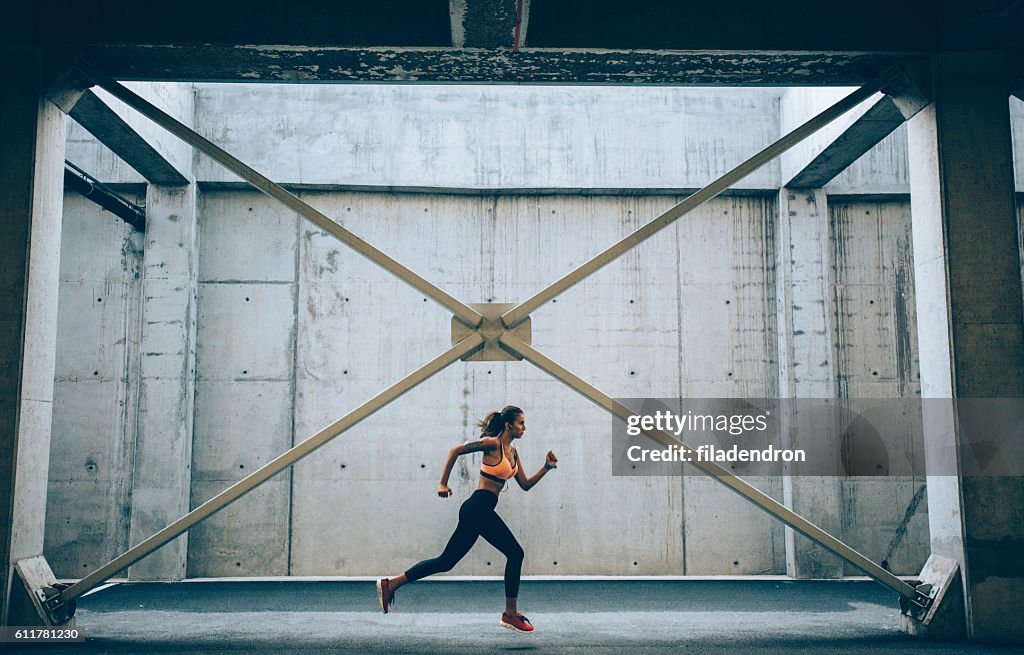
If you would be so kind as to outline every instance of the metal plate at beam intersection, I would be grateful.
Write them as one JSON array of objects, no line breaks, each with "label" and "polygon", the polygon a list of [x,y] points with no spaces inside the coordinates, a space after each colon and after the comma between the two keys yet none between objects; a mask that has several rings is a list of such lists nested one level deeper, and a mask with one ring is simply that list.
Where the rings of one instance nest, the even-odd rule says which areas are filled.
[{"label": "metal plate at beam intersection", "polygon": [[[483,320],[479,327],[475,330],[466,325],[456,317],[452,317],[452,344],[458,343],[475,331],[485,339],[483,348],[463,358],[464,361],[522,361],[522,357],[511,353],[500,346],[499,341],[506,328],[501,318],[502,314],[517,306],[515,303],[470,303],[469,306],[483,316]],[[509,332],[526,343],[531,345],[532,333],[530,320],[528,316],[525,321],[513,327]]]}]

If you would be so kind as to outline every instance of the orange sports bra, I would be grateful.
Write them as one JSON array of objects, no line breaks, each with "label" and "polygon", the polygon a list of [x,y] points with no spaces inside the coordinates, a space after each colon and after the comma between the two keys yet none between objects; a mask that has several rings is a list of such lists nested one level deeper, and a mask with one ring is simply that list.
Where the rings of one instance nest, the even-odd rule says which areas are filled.
[{"label": "orange sports bra", "polygon": [[500,447],[502,458],[500,462],[496,465],[481,464],[481,475],[491,480],[502,483],[515,476],[517,468],[516,464],[504,456],[504,448]]}]

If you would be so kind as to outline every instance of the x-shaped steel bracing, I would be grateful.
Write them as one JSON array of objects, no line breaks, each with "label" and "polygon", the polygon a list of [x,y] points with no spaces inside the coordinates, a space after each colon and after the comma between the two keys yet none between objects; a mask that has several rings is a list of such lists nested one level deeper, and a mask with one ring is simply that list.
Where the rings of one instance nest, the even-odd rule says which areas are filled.
[{"label": "x-shaped steel bracing", "polygon": [[[325,215],[87,63],[79,63],[77,68],[96,84],[270,196],[274,198],[452,312],[466,335],[443,353],[366,402],[68,588],[46,599],[48,611],[55,611],[135,563],[317,449],[454,362],[485,350],[494,351],[499,348],[517,359],[525,359],[624,421],[636,413],[532,347],[517,328],[529,318],[530,313],[762,166],[895,81],[901,74],[893,68],[838,102],[727,173],[536,294],[501,313],[489,312],[487,316],[452,296],[331,220]],[[712,462],[696,461],[690,463],[781,521],[867,573],[871,577],[919,606],[927,606],[929,597],[750,484]],[[645,432],[663,445],[688,447],[672,436],[656,429]]]}]

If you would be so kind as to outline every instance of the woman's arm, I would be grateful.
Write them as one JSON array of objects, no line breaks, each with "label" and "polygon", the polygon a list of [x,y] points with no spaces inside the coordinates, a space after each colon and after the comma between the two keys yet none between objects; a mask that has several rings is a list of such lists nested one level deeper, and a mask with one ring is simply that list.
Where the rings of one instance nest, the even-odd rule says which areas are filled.
[{"label": "woman's arm", "polygon": [[527,477],[523,470],[517,452],[515,453],[517,468],[515,479],[519,485],[524,491],[528,491],[534,486],[551,470],[557,467],[557,459],[551,450],[546,454],[545,463],[533,476]]},{"label": "woman's arm", "polygon": [[469,441],[463,444],[453,447],[448,453],[443,469],[440,483],[438,489],[438,495],[444,498],[450,496],[452,492],[448,486],[448,481],[455,462],[458,457],[462,455],[474,452],[488,452],[500,446],[497,438],[488,437],[473,441]]}]

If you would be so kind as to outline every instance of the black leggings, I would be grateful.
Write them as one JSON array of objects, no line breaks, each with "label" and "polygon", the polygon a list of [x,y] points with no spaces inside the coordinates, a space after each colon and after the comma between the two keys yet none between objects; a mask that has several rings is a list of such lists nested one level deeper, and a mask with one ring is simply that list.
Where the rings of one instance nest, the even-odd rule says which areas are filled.
[{"label": "black leggings", "polygon": [[459,512],[459,523],[440,557],[422,561],[409,568],[405,574],[409,583],[436,573],[449,571],[466,555],[480,535],[505,555],[507,559],[504,576],[505,596],[511,598],[517,598],[524,551],[502,519],[494,512],[498,499],[497,494],[479,488],[462,505]]}]

